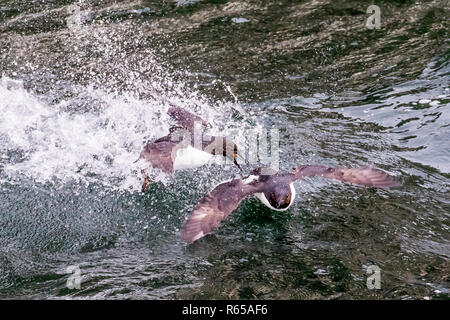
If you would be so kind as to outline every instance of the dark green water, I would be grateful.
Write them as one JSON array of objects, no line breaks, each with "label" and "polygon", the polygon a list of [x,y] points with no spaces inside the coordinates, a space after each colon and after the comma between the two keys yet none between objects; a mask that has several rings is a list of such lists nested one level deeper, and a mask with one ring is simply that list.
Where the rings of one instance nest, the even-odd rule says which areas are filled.
[{"label": "dark green water", "polygon": [[[449,1],[374,1],[381,9],[381,30],[369,30],[366,26],[368,1],[177,1],[110,1],[5,1],[0,2],[0,298],[67,299],[256,299],[448,299],[450,266],[450,179],[450,92]],[[225,127],[240,130],[240,141],[245,141],[246,130],[259,127],[280,131],[280,168],[286,170],[300,163],[352,166],[372,164],[398,177],[404,186],[391,190],[373,190],[317,178],[296,182],[297,200],[287,212],[272,212],[256,199],[247,198],[216,232],[189,246],[178,241],[178,228],[195,205],[215,184],[238,175],[236,168],[215,165],[176,173],[173,178],[161,177],[146,194],[139,193],[140,176],[134,163],[145,140],[165,135],[169,126],[165,111],[168,106],[151,95],[155,88],[186,108],[205,117],[217,133]],[[381,290],[368,289],[366,269],[373,264],[380,268]],[[68,266],[78,266],[82,276],[80,289],[68,289]]]}]

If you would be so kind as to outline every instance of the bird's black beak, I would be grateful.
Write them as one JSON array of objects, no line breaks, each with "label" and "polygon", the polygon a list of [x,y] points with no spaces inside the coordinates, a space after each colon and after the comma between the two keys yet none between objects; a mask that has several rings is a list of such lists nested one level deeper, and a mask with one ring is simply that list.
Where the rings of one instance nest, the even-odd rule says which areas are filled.
[{"label": "bird's black beak", "polygon": [[237,152],[235,151],[233,154],[233,163],[239,168],[241,175],[243,172],[243,170],[241,166],[239,165],[238,160],[238,159],[242,162],[240,163],[245,163],[245,161],[243,157]]},{"label": "bird's black beak", "polygon": [[235,154],[233,154],[234,158],[234,161],[233,161],[235,165],[239,168],[240,171],[242,171],[242,169],[240,165],[238,164],[237,159],[237,155]]}]

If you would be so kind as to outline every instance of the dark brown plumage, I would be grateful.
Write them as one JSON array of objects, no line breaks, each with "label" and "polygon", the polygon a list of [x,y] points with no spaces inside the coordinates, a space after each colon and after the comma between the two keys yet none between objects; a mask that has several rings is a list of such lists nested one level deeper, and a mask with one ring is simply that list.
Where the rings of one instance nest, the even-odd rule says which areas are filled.
[{"label": "dark brown plumage", "polygon": [[399,182],[395,181],[393,177],[381,170],[368,166],[356,168],[341,168],[339,167],[331,168],[319,165],[302,165],[293,169],[292,173],[294,180],[300,179],[305,177],[320,176],[330,179],[334,179],[349,182],[355,184],[371,187],[376,187],[380,188],[389,187],[396,187],[401,185]]},{"label": "dark brown plumage", "polygon": [[181,238],[185,241],[190,243],[200,238],[209,233],[219,226],[220,222],[239,206],[240,202],[248,195],[258,191],[258,187],[253,185],[245,184],[239,179],[235,179],[228,182],[222,183],[215,188],[195,207],[194,211],[190,214],[181,231]]}]

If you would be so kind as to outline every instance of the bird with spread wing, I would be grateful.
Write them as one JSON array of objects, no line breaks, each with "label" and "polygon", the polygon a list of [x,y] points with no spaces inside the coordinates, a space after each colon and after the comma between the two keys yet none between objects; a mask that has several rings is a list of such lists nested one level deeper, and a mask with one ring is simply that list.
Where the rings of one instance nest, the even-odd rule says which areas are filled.
[{"label": "bird with spread wing", "polygon": [[235,179],[219,184],[202,200],[197,205],[184,223],[181,229],[181,239],[188,243],[191,243],[210,233],[220,225],[221,221],[229,216],[239,205],[244,198],[251,195],[255,195],[268,207],[277,211],[286,211],[292,204],[296,195],[293,182],[306,177],[318,176],[330,179],[334,179],[368,187],[384,188],[401,186],[401,184],[384,171],[372,167],[346,168],[332,168],[319,165],[302,165],[295,168],[289,173],[280,172],[272,175],[261,174],[261,170],[257,169],[251,175],[244,179]]},{"label": "bird with spread wing", "polygon": [[[166,174],[171,174],[176,170],[200,167],[208,163],[214,156],[219,155],[231,159],[234,164],[240,169],[237,160],[239,156],[237,145],[229,138],[220,136],[207,136],[200,132],[195,132],[197,123],[201,129],[206,127],[206,122],[201,118],[176,105],[171,104],[167,112],[170,117],[175,120],[177,126],[170,128],[168,135],[147,143],[143,148],[137,161],[143,159],[150,163],[151,167],[159,169]],[[148,188],[149,178],[145,170],[141,171],[143,172],[145,179],[141,190],[144,191]],[[195,137],[197,133],[200,137]]]}]

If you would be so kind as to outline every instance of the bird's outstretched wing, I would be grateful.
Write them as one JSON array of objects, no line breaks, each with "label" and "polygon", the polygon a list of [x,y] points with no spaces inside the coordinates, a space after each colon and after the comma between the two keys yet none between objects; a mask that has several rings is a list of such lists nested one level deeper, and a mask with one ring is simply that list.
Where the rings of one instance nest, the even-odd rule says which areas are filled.
[{"label": "bird's outstretched wing", "polygon": [[320,176],[330,179],[335,179],[348,182],[359,185],[381,188],[388,187],[399,187],[401,184],[388,174],[382,170],[376,169],[370,166],[355,168],[342,168],[338,167],[332,168],[320,165],[301,165],[301,166],[294,168],[292,172],[292,176],[293,180],[301,179],[305,177]]},{"label": "bird's outstretched wing", "polygon": [[260,192],[260,186],[257,184],[245,184],[239,179],[235,179],[228,182],[224,182],[216,187],[197,205],[184,223],[181,229],[181,239],[189,243],[191,243],[208,234],[218,227],[221,221],[230,215],[239,205],[242,200],[247,196],[256,192]]},{"label": "bird's outstretched wing", "polygon": [[168,109],[167,114],[176,121],[178,126],[192,132],[194,130],[194,126],[196,122],[201,123],[202,126],[206,126],[207,124],[202,118],[198,116],[193,114],[181,107],[171,104],[171,107]]}]

